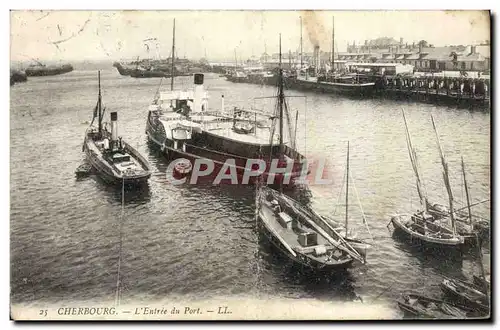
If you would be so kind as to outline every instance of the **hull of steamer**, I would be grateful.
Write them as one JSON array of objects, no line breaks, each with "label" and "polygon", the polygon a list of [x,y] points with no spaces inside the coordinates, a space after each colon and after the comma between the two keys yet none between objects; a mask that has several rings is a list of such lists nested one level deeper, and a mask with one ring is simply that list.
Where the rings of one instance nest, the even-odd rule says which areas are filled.
[{"label": "hull of steamer", "polygon": [[[271,159],[276,159],[278,168],[286,168],[288,163],[292,163],[288,181],[283,175],[277,172],[274,183],[280,182],[293,185],[293,179],[305,174],[303,173],[304,157],[290,147],[283,145],[284,156],[280,158],[280,145],[270,145],[268,138],[255,133],[240,134],[231,129],[232,119],[228,117],[219,117],[207,115],[185,117],[170,110],[169,112],[162,114],[155,111],[150,111],[146,122],[146,134],[149,141],[158,147],[171,158],[186,158],[192,161],[196,159],[205,159],[213,161],[216,170],[220,169],[225,163],[235,166],[239,177],[243,176],[248,160],[257,160],[261,159],[267,164],[263,176],[267,180],[268,173],[271,168]],[[249,168],[248,171],[259,169],[256,163],[254,168]]]},{"label": "hull of steamer", "polygon": [[[173,141],[166,139],[162,142],[147,128],[146,133],[149,144],[160,151],[167,159],[172,160],[183,158],[189,160],[193,165],[197,158],[210,161],[214,163],[214,169],[211,176],[214,177],[223,169],[224,165],[228,159],[236,159],[235,167],[238,183],[241,183],[246,171],[250,171],[252,169],[246,169],[245,165],[248,158],[241,157],[237,158],[233,155],[230,155],[213,150],[201,147],[197,147],[187,144],[183,147],[179,147],[175,148]],[[304,174],[300,171],[292,171],[290,175],[290,179],[285,179],[285,176],[281,174],[277,174],[274,176],[272,185],[281,185],[291,188],[295,186],[295,180]],[[259,176],[250,176],[248,180],[248,184],[255,184],[258,180]],[[269,175],[269,171],[266,170],[261,176],[262,180],[267,182]],[[226,166],[232,167],[228,163]]]},{"label": "hull of steamer", "polygon": [[375,83],[367,83],[351,84],[347,83],[327,82],[319,82],[316,87],[320,91],[326,93],[335,93],[353,96],[370,96],[374,93],[375,89]]}]

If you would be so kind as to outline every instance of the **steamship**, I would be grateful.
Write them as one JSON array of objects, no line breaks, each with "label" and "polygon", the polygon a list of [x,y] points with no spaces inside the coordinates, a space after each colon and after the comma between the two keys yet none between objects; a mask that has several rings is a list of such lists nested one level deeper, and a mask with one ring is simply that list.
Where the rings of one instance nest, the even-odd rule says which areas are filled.
[{"label": "steamship", "polygon": [[[265,169],[250,167],[246,171],[263,170],[262,176],[267,180],[273,159],[277,168],[286,168],[288,164],[292,164],[288,173],[290,179],[285,178],[284,173],[276,174],[274,183],[293,184],[293,180],[301,175],[305,158],[291,146],[295,143],[287,143],[284,139],[282,134],[274,134],[274,123],[279,116],[280,132],[283,132],[283,114],[276,116],[258,112],[234,108],[231,112],[225,110],[223,104],[220,111],[208,109],[208,95],[204,89],[203,82],[204,78],[203,74],[194,74],[194,90],[161,92],[149,107],[146,128],[146,134],[150,142],[160,148],[162,152],[171,158],[184,158],[192,162],[198,158],[212,160],[216,171],[220,170],[225,165],[230,172],[233,166],[239,179],[243,176],[249,159],[262,160],[266,165]],[[249,182],[253,183],[257,176],[251,176]]]},{"label": "steamship", "polygon": [[[92,122],[86,132],[84,140],[83,149],[90,164],[104,180],[112,184],[133,185],[146,183],[151,174],[151,169],[146,159],[140,155],[138,151],[128,144],[120,137],[118,137],[117,112],[110,112],[111,126],[109,132],[107,123],[103,123],[104,112],[102,108],[102,104],[100,82],[100,72],[98,73],[99,89],[98,100],[95,108]],[[98,127],[92,126],[96,116],[98,120]]]},{"label": "steamship", "polygon": [[305,75],[299,75],[290,81],[291,85],[297,89],[310,90],[315,90],[326,93],[341,94],[356,96],[370,96],[375,90],[376,84],[373,78],[369,76],[357,73],[353,73],[337,74],[332,72],[330,73],[320,73],[319,71],[321,67],[320,52],[319,46],[314,47],[314,63],[313,67],[309,68],[314,70],[307,70]]},{"label": "steamship", "polygon": [[[149,107],[145,131],[150,143],[160,148],[162,152],[171,158],[184,158],[192,162],[197,159],[203,159],[212,161],[216,171],[223,169],[230,172],[234,169],[239,179],[247,171],[261,171],[263,176],[267,179],[271,165],[282,169],[287,168],[287,173],[281,173],[273,175],[274,183],[293,184],[294,179],[301,175],[305,157],[295,150],[295,143],[292,128],[288,127],[289,142],[284,140],[284,105],[283,80],[280,78],[277,113],[270,114],[234,108],[230,111],[225,111],[222,98],[221,110],[209,110],[208,105],[208,95],[204,89],[204,75],[197,72],[194,76],[194,90],[173,90],[173,76],[171,83],[171,91],[157,93],[152,103]],[[249,159],[266,163],[265,169],[259,167],[246,169]],[[279,121],[279,134],[274,134],[276,121]],[[249,183],[255,182],[256,175],[249,177]],[[282,78],[282,69],[279,76]]]}]

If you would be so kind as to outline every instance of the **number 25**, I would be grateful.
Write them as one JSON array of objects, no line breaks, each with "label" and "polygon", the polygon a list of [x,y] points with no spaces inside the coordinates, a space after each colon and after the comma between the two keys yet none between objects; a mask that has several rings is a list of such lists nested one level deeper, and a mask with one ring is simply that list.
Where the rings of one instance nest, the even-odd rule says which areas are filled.
[{"label": "number 25", "polygon": [[44,310],[40,310],[39,315],[46,316],[47,316],[47,310],[46,309]]}]

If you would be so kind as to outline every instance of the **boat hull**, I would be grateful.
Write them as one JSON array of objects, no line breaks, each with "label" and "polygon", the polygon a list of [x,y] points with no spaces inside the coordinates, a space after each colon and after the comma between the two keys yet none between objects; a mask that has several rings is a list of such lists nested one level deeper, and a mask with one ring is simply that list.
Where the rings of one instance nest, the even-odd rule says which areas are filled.
[{"label": "boat hull", "polygon": [[330,264],[326,264],[318,262],[318,261],[303,255],[297,253],[297,256],[294,256],[288,252],[286,248],[279,240],[275,238],[259,216],[258,227],[259,233],[277,249],[279,250],[282,255],[283,255],[295,265],[308,268],[317,272],[324,272],[343,271],[350,267],[353,263],[353,259],[350,259],[342,263]]},{"label": "boat hull", "polygon": [[[235,167],[238,183],[242,182],[245,172],[252,169],[246,169],[247,160],[251,159],[260,159],[269,158],[269,155],[274,154],[279,150],[279,146],[273,146],[272,150],[267,146],[262,147],[224,138],[204,131],[196,133],[189,142],[184,143],[184,147],[175,147],[174,141],[170,140],[165,137],[163,125],[159,124],[155,126],[151,122],[151,116],[147,121],[145,132],[150,143],[160,149],[163,154],[169,159],[184,158],[190,160],[193,166],[196,159],[200,159],[212,161],[214,165],[213,176],[208,178],[214,179],[221,169],[225,166]],[[299,156],[297,152],[285,146],[285,152],[291,158],[295,159],[292,170],[286,177],[283,173],[277,173],[271,178],[273,182],[268,182],[269,185],[282,185],[285,187],[294,187],[296,179],[304,175],[302,168],[304,166],[296,158]],[[260,178],[267,182],[268,178],[273,175],[269,173],[270,166],[267,162],[267,166]],[[257,180],[258,176],[250,176],[248,183],[253,185]],[[234,160],[234,166],[230,165],[228,160]],[[260,151],[262,156],[258,156]],[[282,165],[278,167],[286,167]]]},{"label": "boat hull", "polygon": [[[109,169],[109,168],[102,159],[94,152],[90,146],[93,141],[87,135],[83,147],[83,151],[85,152],[88,162],[95,170],[96,173],[106,182],[110,184],[117,185],[125,185],[130,186],[143,185],[147,183],[151,175],[149,168],[145,174],[129,176],[119,176]],[[146,162],[134,149],[127,145],[127,151],[134,153],[134,157],[140,159],[141,163],[145,163]]]},{"label": "boat hull", "polygon": [[324,93],[332,93],[363,97],[370,96],[374,93],[375,89],[375,83],[351,84],[344,83],[324,82],[319,82],[316,87],[316,89]]},{"label": "boat hull", "polygon": [[464,242],[458,238],[452,239],[447,239],[433,238],[416,232],[409,229],[402,221],[401,217],[396,216],[391,218],[391,223],[393,224],[394,228],[397,233],[402,235],[409,239],[417,241],[430,247],[442,248],[451,249],[461,249]]},{"label": "boat hull", "polygon": [[[487,299],[485,294],[478,295],[482,297],[478,299],[473,299],[466,296],[457,291],[454,287],[453,282],[456,285],[460,285],[460,283],[446,279],[440,285],[441,289],[445,295],[454,300],[458,305],[468,309],[472,310],[481,315],[488,315],[490,312]],[[472,289],[476,292],[478,290]]]},{"label": "boat hull", "polygon": [[[189,152],[189,149],[186,151],[174,148],[168,145],[162,144],[147,132],[146,131],[149,144],[160,151],[168,160],[173,160],[181,158],[188,159],[193,166],[197,159],[207,160],[213,162],[214,168],[212,174],[198,178],[200,181],[205,180],[214,181],[218,173],[224,168],[225,160],[235,158],[231,156],[220,157],[219,153],[205,149],[203,150],[203,154],[197,154]],[[295,185],[295,179],[301,176],[301,172],[291,172],[290,179],[286,179],[282,174],[276,174],[269,186],[277,186],[282,185],[283,188],[292,189]],[[245,174],[245,167],[239,166],[237,165],[235,170],[237,178],[237,184],[241,184]],[[259,176],[250,176],[247,183],[253,185],[259,180]],[[270,175],[267,171],[260,176],[260,180],[267,181]],[[219,184],[234,184],[228,179],[222,179]]]},{"label": "boat hull", "polygon": [[130,72],[130,76],[134,78],[149,78],[166,77],[166,76],[165,72],[161,71],[155,71],[137,70],[133,70]]},{"label": "boat hull", "polygon": [[247,82],[247,77],[233,77],[231,76],[227,78],[228,81],[236,83],[243,83]]},{"label": "boat hull", "polygon": [[[467,312],[444,301],[423,296],[422,295],[409,293],[410,294],[403,294],[409,299],[414,299],[415,303],[410,303],[410,301],[397,300],[398,306],[405,314],[405,316],[410,316],[414,318],[435,319],[449,318],[452,319],[463,319],[467,317]],[[429,308],[429,304],[433,304],[434,310]]]},{"label": "boat hull", "polygon": [[27,76],[49,76],[58,75],[66,73],[73,71],[73,67],[70,65],[62,65],[64,66],[56,67],[30,67],[25,70],[26,77]]}]

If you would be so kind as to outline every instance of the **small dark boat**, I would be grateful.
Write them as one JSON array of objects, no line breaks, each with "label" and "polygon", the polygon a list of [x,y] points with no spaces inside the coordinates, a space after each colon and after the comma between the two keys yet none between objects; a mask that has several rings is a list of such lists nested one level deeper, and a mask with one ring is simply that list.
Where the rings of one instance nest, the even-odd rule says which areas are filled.
[{"label": "small dark boat", "polygon": [[85,163],[83,164],[82,164],[76,169],[75,174],[78,176],[85,176],[91,173],[93,168],[91,164]]},{"label": "small dark boat", "polygon": [[10,73],[10,84],[11,86],[19,82],[25,82],[27,81],[27,77],[26,73],[18,70],[12,70],[11,68]]},{"label": "small dark boat", "polygon": [[489,304],[489,300],[487,295],[477,289],[473,285],[462,281],[450,279],[444,279],[441,285],[442,291],[460,306],[477,312],[482,315],[486,315],[490,313]]},{"label": "small dark boat", "polygon": [[265,187],[259,187],[257,194],[257,222],[259,231],[275,246],[294,263],[319,271],[343,270],[349,267],[355,259],[365,264],[364,258],[341,236],[333,231],[332,234],[328,233],[317,224],[309,212],[298,203],[289,197],[275,190]]},{"label": "small dark boat", "polygon": [[417,318],[432,319],[463,319],[467,317],[467,311],[441,300],[428,297],[414,293],[405,293],[400,300],[397,301],[399,307],[405,314],[405,315]]},{"label": "small dark boat", "polygon": [[[146,159],[140,155],[138,151],[118,137],[117,116],[116,112],[111,112],[111,133],[106,127],[102,127],[103,112],[101,107],[100,71],[99,74],[99,92],[98,101],[94,111],[94,116],[92,122],[85,135],[83,150],[86,154],[88,161],[97,172],[105,181],[116,184],[131,185],[139,184],[147,182],[151,174],[151,169]],[[93,122],[96,117],[98,117],[98,128],[92,126]]]}]

